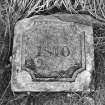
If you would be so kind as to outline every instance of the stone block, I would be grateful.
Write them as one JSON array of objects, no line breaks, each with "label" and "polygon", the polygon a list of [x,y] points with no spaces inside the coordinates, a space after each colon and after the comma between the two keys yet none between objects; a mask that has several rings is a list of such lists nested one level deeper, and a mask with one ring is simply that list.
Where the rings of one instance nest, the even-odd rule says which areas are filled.
[{"label": "stone block", "polygon": [[[32,16],[34,17],[24,19],[19,21],[15,26],[14,35],[12,63],[12,69],[11,86],[12,90],[18,92],[25,91],[29,91],[33,92],[42,91],[50,92],[59,91],[82,91],[84,90],[89,91],[89,85],[91,81],[91,74],[94,69],[94,56],[93,35],[93,29],[91,23],[88,22],[88,20],[81,18],[77,15],[61,14],[57,15],[45,15],[47,16],[40,15]],[[83,24],[82,22],[83,19]]]}]

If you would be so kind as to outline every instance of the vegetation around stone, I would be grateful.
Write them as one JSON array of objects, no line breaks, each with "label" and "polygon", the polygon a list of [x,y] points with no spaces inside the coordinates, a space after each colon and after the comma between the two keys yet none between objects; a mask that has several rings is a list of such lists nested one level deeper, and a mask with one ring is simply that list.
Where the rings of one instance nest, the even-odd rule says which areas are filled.
[{"label": "vegetation around stone", "polygon": [[[105,27],[104,22],[105,24],[105,1],[103,0],[0,0],[0,66],[0,105],[104,105],[105,103]],[[77,93],[73,92],[67,93],[61,92],[63,93],[43,93],[41,92],[28,94],[30,93],[15,93],[11,91],[10,83],[11,75],[11,65],[9,61],[9,59],[12,53],[12,45],[13,39],[14,33],[13,35],[14,26],[17,21],[27,17],[30,17],[37,14],[39,15],[42,14],[46,15],[49,14],[57,13],[58,12],[73,14],[86,14],[91,16],[100,22],[102,22],[102,24],[93,24],[94,35],[95,59],[95,71],[93,72],[93,76],[91,88],[91,92],[89,93],[84,92],[80,93],[79,92]]]}]

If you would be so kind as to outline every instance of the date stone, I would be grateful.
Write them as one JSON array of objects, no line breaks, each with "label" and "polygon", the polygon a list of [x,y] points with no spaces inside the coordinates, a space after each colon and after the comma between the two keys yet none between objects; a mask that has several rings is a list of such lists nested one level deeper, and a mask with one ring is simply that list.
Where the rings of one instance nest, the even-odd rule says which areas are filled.
[{"label": "date stone", "polygon": [[[28,18],[21,20],[16,24],[14,32],[13,52],[12,61],[12,78],[11,87],[13,91],[18,91],[16,92],[23,91],[78,91],[89,90],[89,85],[91,81],[91,73],[94,69],[94,57],[93,36],[93,30],[91,24],[86,24],[82,23],[80,24],[78,20],[77,23],[75,18],[81,18],[77,15],[72,16],[74,15],[65,14],[65,15],[60,14],[55,16],[49,15],[45,16],[41,15],[37,15],[30,18]],[[65,20],[69,18],[69,21]],[[86,23],[90,23],[88,22],[84,22]]]}]

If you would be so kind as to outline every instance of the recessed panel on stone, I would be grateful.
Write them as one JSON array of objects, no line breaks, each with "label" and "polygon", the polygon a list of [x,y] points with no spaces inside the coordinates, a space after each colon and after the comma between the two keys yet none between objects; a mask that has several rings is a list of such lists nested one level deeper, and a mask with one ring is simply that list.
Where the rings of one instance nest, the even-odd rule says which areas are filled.
[{"label": "recessed panel on stone", "polygon": [[[79,22],[74,22],[75,18],[72,20],[73,16],[67,14],[65,14],[64,16],[63,14],[63,19],[61,19],[62,15],[53,16],[51,15],[44,16],[42,15],[37,15],[33,17],[21,20],[16,24],[14,34],[13,52],[12,63],[12,78],[11,87],[13,91],[45,91],[78,91],[89,90],[89,85],[91,81],[91,73],[94,68],[94,57],[93,36],[93,30],[91,24],[79,24]],[[69,21],[66,21],[67,17],[69,17]],[[79,18],[78,16],[73,17]]]}]

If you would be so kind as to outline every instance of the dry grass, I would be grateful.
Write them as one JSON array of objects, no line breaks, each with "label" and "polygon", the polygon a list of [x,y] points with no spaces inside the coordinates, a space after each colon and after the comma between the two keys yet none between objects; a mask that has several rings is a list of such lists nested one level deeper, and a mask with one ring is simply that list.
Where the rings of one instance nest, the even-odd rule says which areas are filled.
[{"label": "dry grass", "polygon": [[55,7],[62,8],[63,5],[66,9],[66,10],[74,13],[78,13],[80,11],[87,11],[93,16],[100,20],[105,21],[104,18],[105,20],[105,1],[103,0],[10,0],[9,5],[9,9],[10,13],[14,13],[15,11],[15,15],[16,14],[20,17],[24,12],[24,17],[27,17],[34,12],[34,13],[38,13],[38,12],[47,10],[51,9]]},{"label": "dry grass", "polygon": [[81,11],[87,11],[93,16],[100,20],[105,21],[104,18],[105,20],[105,1],[103,0],[2,0],[3,3],[1,4],[4,6],[1,6],[1,12],[4,9],[8,9],[9,15],[11,15],[14,19],[16,21],[21,17],[26,18],[24,17],[28,17],[28,16],[33,13],[37,13],[41,11],[49,10],[50,8],[50,10],[55,7],[60,8],[65,7],[67,11],[69,11],[71,13],[77,13]]}]

